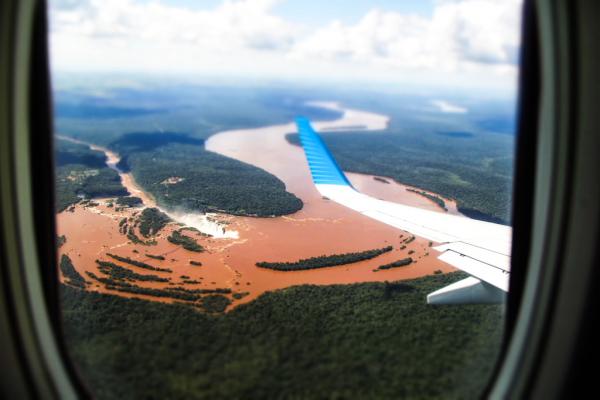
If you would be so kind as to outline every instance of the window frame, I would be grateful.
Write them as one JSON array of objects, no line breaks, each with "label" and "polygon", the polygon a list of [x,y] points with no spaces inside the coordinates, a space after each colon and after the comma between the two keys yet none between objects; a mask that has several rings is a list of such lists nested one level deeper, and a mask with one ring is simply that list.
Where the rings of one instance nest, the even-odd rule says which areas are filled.
[{"label": "window frame", "polygon": [[[505,342],[495,377],[490,383],[487,394],[493,398],[544,396],[557,397],[570,377],[559,374],[572,359],[584,322],[583,305],[597,285],[593,279],[594,255],[593,241],[599,225],[598,217],[582,228],[586,215],[574,208],[582,199],[600,205],[598,190],[586,194],[582,187],[598,178],[598,172],[575,170],[581,162],[594,166],[593,150],[599,139],[582,135],[582,129],[600,128],[600,121],[589,108],[582,114],[577,107],[594,97],[580,85],[594,70],[582,68],[583,60],[593,60],[594,49],[591,43],[579,45],[594,28],[593,17],[599,7],[582,1],[525,1],[519,109],[519,129],[515,178],[513,219],[514,225],[511,289],[508,299]],[[6,321],[10,329],[0,332],[0,346],[12,355],[1,361],[19,364],[14,376],[14,390],[34,396],[57,398],[89,397],[68,357],[61,333],[53,199],[52,124],[46,30],[46,2],[42,0],[4,0],[0,5],[0,59],[13,61],[0,68],[0,244],[0,321]],[[589,244],[588,252],[573,244],[577,239]],[[564,252],[559,251],[561,243],[568,243]],[[576,23],[584,20],[589,23],[584,26]],[[583,236],[592,233],[587,242]],[[36,142],[31,141],[35,131]]]}]

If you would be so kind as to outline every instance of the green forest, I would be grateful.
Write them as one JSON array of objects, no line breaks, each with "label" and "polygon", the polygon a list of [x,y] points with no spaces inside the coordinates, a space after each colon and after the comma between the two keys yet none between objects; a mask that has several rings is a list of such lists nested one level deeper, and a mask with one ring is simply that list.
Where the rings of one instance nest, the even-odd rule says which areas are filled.
[{"label": "green forest", "polygon": [[[303,89],[295,90],[290,87],[237,87],[232,85],[198,84],[190,82],[175,82],[164,76],[148,78],[140,77],[127,77],[132,81],[139,82],[139,87],[119,87],[117,78],[102,82],[95,74],[88,79],[78,82],[75,88],[69,85],[61,90],[55,90],[55,130],[62,134],[104,146],[131,132],[155,132],[157,137],[162,132],[184,132],[195,138],[202,139],[221,131],[287,123],[300,114],[321,120],[339,118],[340,112],[309,106],[305,101],[314,99],[315,89],[307,92]],[[70,80],[72,75],[64,78]]]},{"label": "green forest", "polygon": [[203,212],[223,212],[236,215],[268,217],[290,214],[302,208],[302,201],[292,194],[286,191],[284,183],[273,175],[263,170],[245,163],[204,150],[201,141],[189,139],[185,135],[164,133],[162,140],[151,140],[147,138],[157,138],[156,134],[137,133],[128,135],[109,145],[123,156],[119,167],[131,171],[139,184],[147,191],[152,194],[160,205],[169,208],[183,208],[189,210]]},{"label": "green forest", "polygon": [[102,152],[89,149],[86,145],[72,143],[58,138],[55,142],[55,197],[57,211],[63,211],[72,204],[79,202],[83,198],[119,196],[124,196],[128,194],[127,190],[122,186],[118,173],[105,165],[105,156]]},{"label": "green forest", "polygon": [[106,155],[100,151],[90,149],[87,145],[76,143],[64,139],[56,138],[54,145],[54,157],[56,166],[62,166],[72,164],[78,164],[90,167],[101,168],[106,167]]},{"label": "green forest", "polygon": [[147,238],[151,236],[156,235],[162,228],[168,224],[171,220],[167,215],[156,208],[152,207],[153,208],[145,208],[140,214],[138,219],[139,225],[139,230],[142,235]]},{"label": "green forest", "polygon": [[178,231],[173,231],[171,235],[166,239],[171,243],[182,246],[186,250],[194,252],[203,252],[204,248],[199,244],[198,244],[196,240],[188,236],[182,234]]},{"label": "green forest", "polygon": [[[100,399],[288,399],[292,398],[429,399],[455,399],[478,398],[492,371],[500,347],[502,328],[502,307],[493,305],[431,306],[425,303],[425,294],[464,277],[462,273],[424,277],[413,281],[321,286],[303,285],[268,293],[225,314],[207,314],[185,305],[160,303],[89,292],[63,286],[62,297],[65,338],[73,358],[94,397]],[[228,301],[218,297],[207,297],[205,306],[220,310]]]},{"label": "green forest", "polygon": [[389,246],[378,249],[364,250],[366,251],[329,255],[323,255],[300,260],[295,262],[257,262],[255,266],[282,271],[292,271],[314,269],[349,264],[374,258],[382,254],[393,250],[393,246]]},{"label": "green forest", "polygon": [[65,278],[65,282],[71,285],[81,288],[86,288],[86,283],[84,277],[76,270],[69,256],[62,254],[59,264],[59,267],[62,273]]},{"label": "green forest", "polygon": [[168,278],[160,277],[156,275],[139,274],[127,268],[118,265],[112,262],[104,261],[96,259],[96,263],[98,264],[98,270],[106,275],[115,281],[120,281],[122,282],[127,281],[132,282],[139,281],[162,282],[167,282],[170,280]]},{"label": "green forest", "polygon": [[139,261],[126,257],[121,256],[110,253],[105,253],[110,257],[118,261],[132,265],[141,268],[153,271],[164,272],[172,272],[172,270],[168,268],[155,267],[146,263]]},{"label": "green forest", "polygon": [[376,271],[389,269],[407,266],[413,263],[414,260],[410,257],[407,257],[387,264],[381,265],[372,271]]}]

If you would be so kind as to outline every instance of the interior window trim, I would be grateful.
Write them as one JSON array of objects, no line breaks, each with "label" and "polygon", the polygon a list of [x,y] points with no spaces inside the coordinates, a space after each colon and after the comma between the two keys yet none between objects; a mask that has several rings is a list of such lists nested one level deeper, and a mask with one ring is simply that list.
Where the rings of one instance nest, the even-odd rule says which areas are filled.
[{"label": "interior window trim", "polygon": [[[44,79],[31,80],[35,73],[48,74],[47,65],[33,65],[35,27],[45,23],[45,1],[27,0],[6,0],[2,2],[2,23],[13,28],[11,38],[2,38],[0,54],[14,61],[0,78],[7,91],[0,91],[2,110],[11,108],[4,121],[0,121],[0,154],[3,168],[1,173],[2,235],[6,243],[1,263],[4,295],[15,308],[14,321],[23,359],[29,369],[31,381],[36,393],[67,399],[85,394],[67,358],[56,321],[61,320],[55,308],[48,304],[48,299],[57,298],[48,286],[57,284],[57,274],[48,273],[49,268],[56,268],[56,259],[40,264],[41,249],[49,247],[55,255],[55,241],[40,243],[36,229],[48,228],[48,221],[38,224],[40,216],[34,213],[35,194],[33,165],[31,135],[35,125],[32,104],[37,104],[37,112],[44,99],[31,99],[40,89],[29,85],[39,85]],[[573,112],[576,93],[570,83],[576,73],[570,61],[576,58],[572,45],[574,5],[564,1],[548,2],[539,0],[528,2],[536,18],[540,42],[541,76],[539,130],[521,133],[537,136],[536,165],[533,180],[534,203],[531,227],[531,248],[527,259],[518,260],[518,265],[528,265],[518,314],[514,315],[514,329],[508,341],[489,394],[493,398],[519,397],[532,392],[531,379],[549,340],[545,332],[555,321],[552,314],[561,300],[555,297],[564,282],[559,281],[565,260],[557,245],[565,238],[563,230],[572,200],[571,196],[574,149],[568,134],[574,127]],[[584,277],[592,272],[583,270]],[[45,103],[48,114],[50,104]]]}]

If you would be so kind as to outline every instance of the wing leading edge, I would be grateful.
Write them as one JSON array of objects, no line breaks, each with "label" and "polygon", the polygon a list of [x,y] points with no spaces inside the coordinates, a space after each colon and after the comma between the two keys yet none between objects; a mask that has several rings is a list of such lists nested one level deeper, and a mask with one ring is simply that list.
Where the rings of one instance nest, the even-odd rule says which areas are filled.
[{"label": "wing leading edge", "polygon": [[468,273],[472,276],[429,294],[426,301],[431,304],[497,303],[502,301],[509,288],[510,256],[512,229],[507,226],[425,210],[377,199],[361,193],[354,189],[319,136],[312,127],[308,119],[299,117],[296,121],[300,138],[316,189],[325,197],[373,219],[438,243],[433,249],[441,253],[438,258],[451,265]]}]

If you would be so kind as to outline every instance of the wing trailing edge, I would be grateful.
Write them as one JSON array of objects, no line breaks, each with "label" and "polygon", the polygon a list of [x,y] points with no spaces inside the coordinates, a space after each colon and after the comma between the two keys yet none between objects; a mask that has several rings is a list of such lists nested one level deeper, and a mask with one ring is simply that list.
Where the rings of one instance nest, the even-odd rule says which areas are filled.
[{"label": "wing trailing edge", "polygon": [[469,277],[442,288],[427,295],[427,303],[433,305],[456,304],[495,304],[505,302],[506,293],[474,277]]}]

